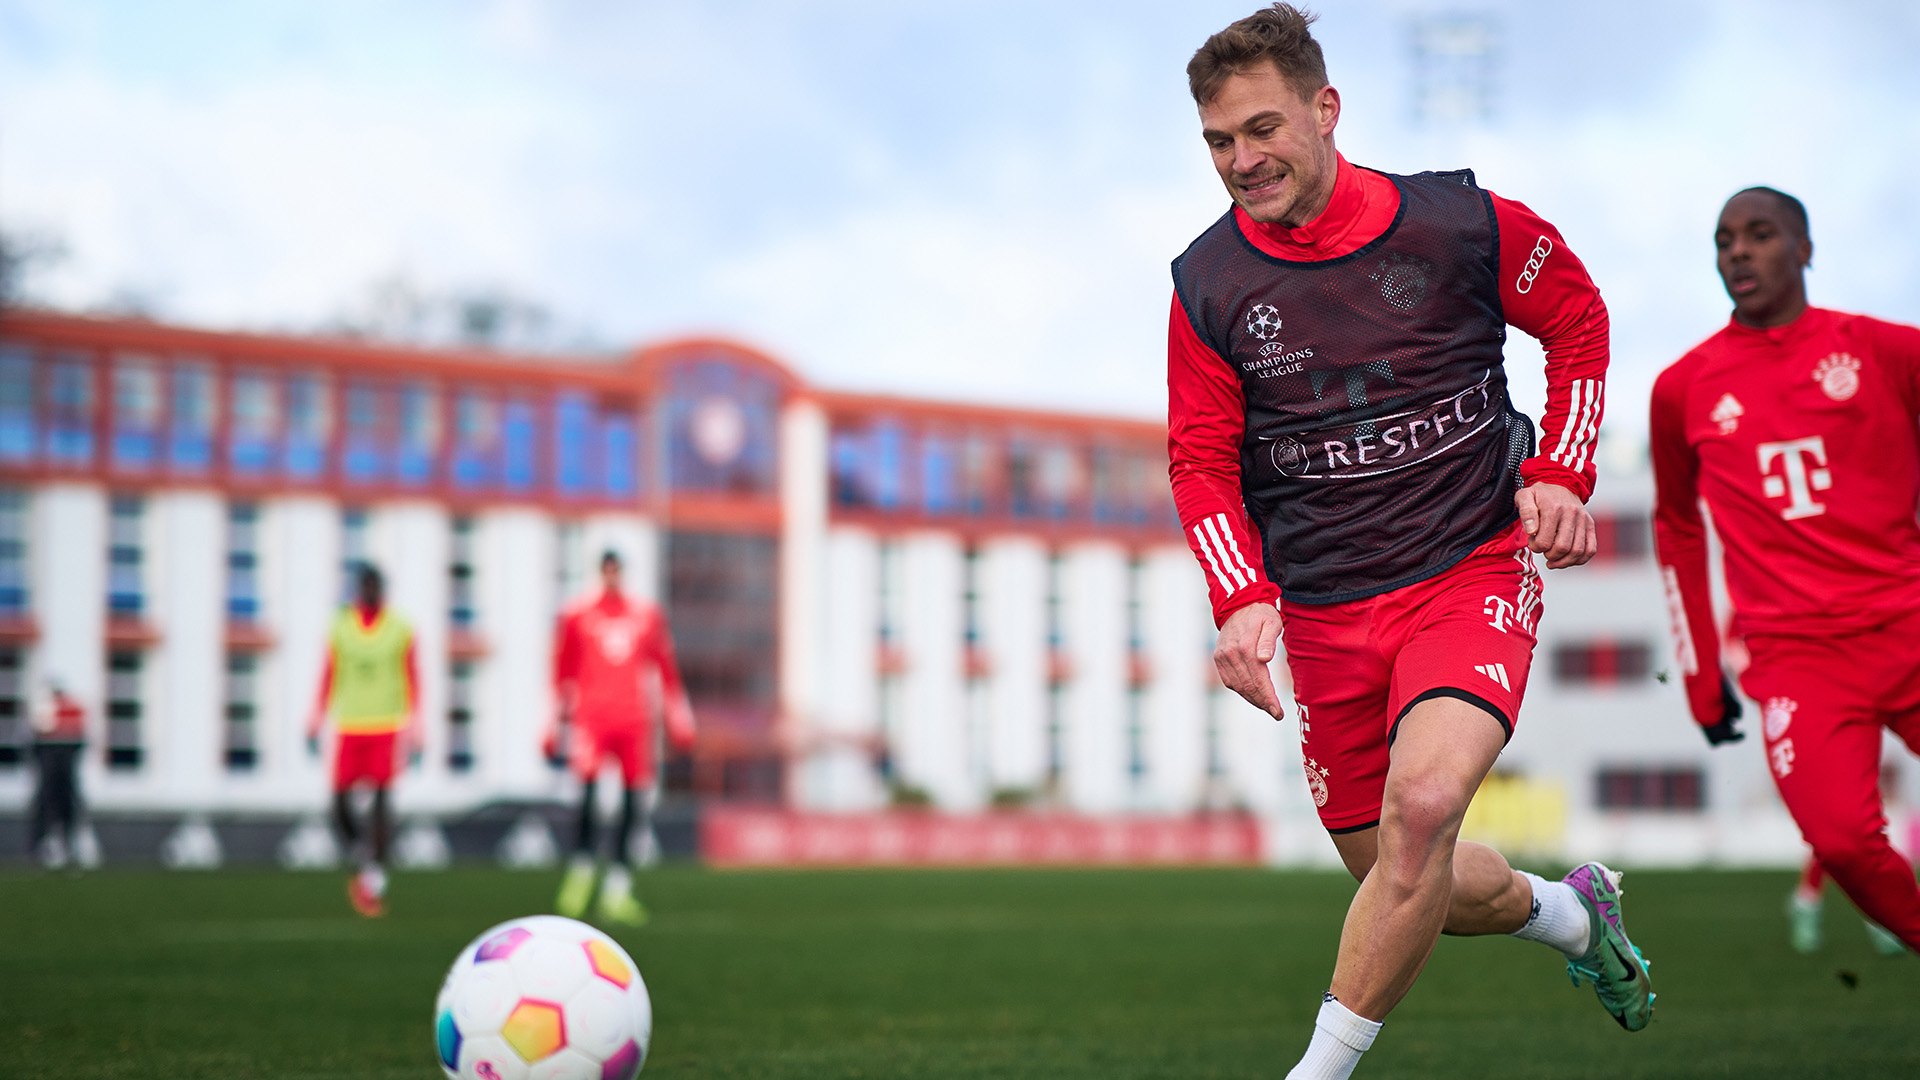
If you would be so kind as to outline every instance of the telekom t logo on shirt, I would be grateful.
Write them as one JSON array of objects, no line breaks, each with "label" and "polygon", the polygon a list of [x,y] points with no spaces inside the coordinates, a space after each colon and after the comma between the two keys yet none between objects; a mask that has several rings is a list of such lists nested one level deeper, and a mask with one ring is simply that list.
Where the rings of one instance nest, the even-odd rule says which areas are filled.
[{"label": "telekom t logo on shirt", "polygon": [[[1769,498],[1789,497],[1789,505],[1780,512],[1783,519],[1790,520],[1823,514],[1827,505],[1813,501],[1812,492],[1829,490],[1832,484],[1823,437],[1814,436],[1791,441],[1763,443],[1758,446],[1759,467],[1763,477],[1763,494]],[[1782,475],[1774,475],[1774,464],[1780,462]],[[1809,470],[1809,460],[1815,466]]]}]

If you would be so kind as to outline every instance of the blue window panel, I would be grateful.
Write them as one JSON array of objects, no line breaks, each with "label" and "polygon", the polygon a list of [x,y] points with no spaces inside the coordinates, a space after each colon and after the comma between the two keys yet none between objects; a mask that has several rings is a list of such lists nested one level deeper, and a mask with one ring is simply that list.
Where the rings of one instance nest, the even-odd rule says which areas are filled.
[{"label": "blue window panel", "polygon": [[455,396],[453,408],[453,449],[450,468],[452,480],[456,487],[469,490],[490,488],[496,481],[498,464],[498,403],[487,395],[474,391],[464,391]]},{"label": "blue window panel", "polygon": [[538,478],[538,456],[539,426],[536,408],[531,402],[513,401],[506,404],[502,410],[500,429],[502,486],[509,491],[521,492],[533,490]]},{"label": "blue window panel", "polygon": [[121,357],[112,368],[112,422],[111,455],[114,467],[121,471],[142,472],[158,465],[162,443],[161,418],[161,372],[153,362],[141,357]]},{"label": "blue window panel", "polygon": [[323,377],[316,375],[296,375],[287,381],[287,433],[284,454],[286,476],[294,479],[313,480],[324,476],[327,466],[327,444],[331,429],[328,388]]},{"label": "blue window panel", "polygon": [[639,494],[637,460],[638,446],[633,418],[616,412],[605,417],[602,428],[603,446],[603,477],[602,494],[609,499],[626,500],[634,498]]},{"label": "blue window panel", "polygon": [[851,432],[837,430],[831,435],[830,452],[830,467],[832,498],[836,506],[859,507],[867,504],[868,498],[862,473],[866,455],[863,436]]},{"label": "blue window panel", "polygon": [[953,440],[933,435],[924,439],[921,446],[921,490],[923,509],[927,514],[940,515],[956,513],[963,508],[963,500],[961,487],[960,448]]},{"label": "blue window panel", "polygon": [[47,416],[44,451],[47,460],[53,464],[74,467],[90,466],[94,457],[94,403],[93,364],[84,360],[62,359],[48,365]]},{"label": "blue window panel", "polygon": [[574,392],[562,392],[554,401],[554,483],[560,494],[571,496],[585,495],[595,488],[593,453],[594,447],[595,408],[586,395]]},{"label": "blue window panel", "polygon": [[347,481],[361,483],[376,483],[386,480],[388,473],[388,456],[385,446],[381,388],[363,383],[348,384],[345,395],[345,435],[342,453],[342,471]]},{"label": "blue window panel", "polygon": [[1036,517],[1041,509],[1038,496],[1038,463],[1034,449],[1030,444],[1016,441],[1009,448],[1007,456],[1007,482],[1010,513],[1017,518]]},{"label": "blue window panel", "polygon": [[438,397],[433,387],[422,384],[413,384],[401,388],[399,396],[399,443],[394,464],[396,481],[408,486],[422,486],[433,480],[439,443]]},{"label": "blue window panel", "polygon": [[0,461],[26,462],[33,460],[35,445],[34,365],[31,351],[23,346],[0,346]]},{"label": "blue window panel", "polygon": [[904,501],[907,449],[905,431],[896,423],[884,422],[877,425],[872,433],[871,446],[872,491],[874,504],[884,510],[896,510]]},{"label": "blue window panel", "polygon": [[257,373],[241,373],[234,376],[230,382],[231,426],[228,449],[228,468],[237,474],[259,476],[272,472],[279,454],[280,430],[278,384],[271,376]]},{"label": "blue window panel", "polygon": [[202,474],[212,466],[215,427],[214,374],[210,368],[197,364],[180,364],[171,373],[171,411],[168,455],[171,470],[184,474]]}]

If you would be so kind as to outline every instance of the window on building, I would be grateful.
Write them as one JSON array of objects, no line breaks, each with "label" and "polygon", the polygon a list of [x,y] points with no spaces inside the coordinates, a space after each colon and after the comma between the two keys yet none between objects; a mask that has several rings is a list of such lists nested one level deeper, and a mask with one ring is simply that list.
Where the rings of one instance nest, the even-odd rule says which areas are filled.
[{"label": "window on building", "polygon": [[367,380],[352,380],[345,386],[342,458],[342,472],[347,481],[363,484],[385,483],[391,476],[395,401],[393,387]]},{"label": "window on building", "polygon": [[116,649],[108,653],[107,702],[107,765],[113,770],[135,770],[141,766],[143,758],[142,733],[143,707],[143,654],[136,650]]},{"label": "window on building", "polygon": [[259,578],[259,505],[254,503],[232,503],[228,509],[226,594],[226,618],[233,623],[249,625],[257,621],[260,613]]},{"label": "window on building", "polygon": [[141,497],[129,495],[111,496],[108,538],[108,590],[107,603],[109,618],[119,620],[138,620],[145,614],[144,535],[145,502]]},{"label": "window on building", "polygon": [[329,380],[324,374],[309,372],[294,375],[286,381],[286,417],[285,472],[291,478],[309,480],[321,478],[326,472],[329,443],[332,431],[332,409]]},{"label": "window on building", "polygon": [[185,360],[175,364],[171,372],[169,459],[171,469],[179,474],[194,475],[205,473],[212,466],[214,442],[218,420],[215,373],[205,361]]},{"label": "window on building", "polygon": [[158,464],[161,454],[162,426],[161,370],[151,357],[123,354],[115,359],[112,371],[112,462],[116,469],[133,472],[145,471]]},{"label": "window on building", "polygon": [[507,491],[524,492],[533,490],[539,478],[539,443],[540,427],[538,411],[530,400],[517,399],[506,402],[501,412],[500,439],[501,450],[500,483]]},{"label": "window on building", "polygon": [[229,470],[243,476],[260,476],[272,471],[277,454],[281,427],[279,389],[273,378],[265,373],[241,371],[235,374],[230,381],[230,424],[228,454]]},{"label": "window on building", "polygon": [[32,460],[35,452],[36,424],[34,364],[32,351],[26,346],[9,343],[0,346],[0,461],[19,463]]},{"label": "window on building", "polygon": [[1650,517],[1644,513],[1603,511],[1593,516],[1596,529],[1597,551],[1592,563],[1637,563],[1646,561],[1652,556],[1652,530]]},{"label": "window on building", "polygon": [[26,659],[25,650],[15,645],[0,645],[0,767],[17,767],[25,758],[32,736],[28,713]]},{"label": "window on building", "polygon": [[29,496],[24,490],[16,488],[0,488],[0,619],[22,619],[29,613],[30,597],[28,554],[28,530]]},{"label": "window on building", "polygon": [[1601,809],[1667,811],[1700,811],[1706,806],[1706,788],[1703,770],[1693,766],[1672,767],[1603,767],[1596,775],[1596,803]]},{"label": "window on building", "polygon": [[497,483],[499,464],[499,404],[492,396],[480,390],[463,389],[454,396],[451,469],[451,478],[454,486],[465,489],[486,489]]},{"label": "window on building", "polygon": [[1652,670],[1653,647],[1644,641],[1590,640],[1556,645],[1553,651],[1553,673],[1556,682],[1574,685],[1605,687],[1629,684],[1648,679]]},{"label": "window on building", "polygon": [[452,772],[461,773],[472,771],[475,763],[474,737],[475,663],[468,660],[456,660],[450,666],[448,722],[448,767]]},{"label": "window on building", "polygon": [[257,737],[258,681],[258,656],[253,652],[235,651],[226,655],[224,763],[227,770],[238,772],[250,771],[257,767],[259,760]]},{"label": "window on building", "polygon": [[370,560],[368,535],[369,527],[369,515],[365,507],[349,506],[342,509],[341,520],[341,604],[352,604],[357,595],[359,570]]},{"label": "window on building", "polygon": [[964,504],[962,445],[957,438],[936,433],[923,436],[920,442],[919,488],[921,509],[929,515],[946,515],[962,511]]},{"label": "window on building", "polygon": [[396,481],[405,486],[422,486],[434,480],[441,441],[441,413],[439,391],[429,383],[412,382],[399,389],[398,440],[394,470]]},{"label": "window on building", "polygon": [[590,396],[576,391],[562,391],[555,396],[553,403],[553,440],[554,486],[561,495],[577,497],[594,493],[599,486],[595,466],[597,411]]},{"label": "window on building", "polygon": [[602,479],[602,494],[609,499],[619,501],[631,500],[640,493],[640,443],[635,410],[630,402],[616,401],[606,405],[603,412],[601,434],[603,460]]},{"label": "window on building", "polygon": [[462,515],[454,517],[451,523],[449,560],[449,623],[456,632],[472,633],[476,623],[475,594],[475,522],[471,516]]},{"label": "window on building", "polygon": [[77,468],[91,465],[94,457],[94,422],[95,408],[94,363],[85,356],[63,354],[48,365],[45,409],[45,458],[50,464]]}]

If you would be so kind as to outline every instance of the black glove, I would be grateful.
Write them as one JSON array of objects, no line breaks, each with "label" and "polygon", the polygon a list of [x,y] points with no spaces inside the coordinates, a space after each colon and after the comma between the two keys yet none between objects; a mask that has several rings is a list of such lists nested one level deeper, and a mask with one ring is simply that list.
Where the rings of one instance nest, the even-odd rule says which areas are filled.
[{"label": "black glove", "polygon": [[1722,680],[1722,718],[1718,723],[1701,728],[1710,745],[1717,746],[1721,744],[1742,741],[1746,735],[1736,727],[1736,722],[1743,716],[1744,708],[1729,679],[1723,673]]}]

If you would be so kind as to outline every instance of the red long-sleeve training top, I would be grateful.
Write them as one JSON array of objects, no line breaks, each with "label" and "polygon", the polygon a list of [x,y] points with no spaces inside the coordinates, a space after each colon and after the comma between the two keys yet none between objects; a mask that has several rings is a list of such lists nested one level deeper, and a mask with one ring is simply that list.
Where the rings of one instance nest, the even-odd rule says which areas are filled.
[{"label": "red long-sleeve training top", "polygon": [[1724,569],[1735,634],[1837,635],[1866,630],[1920,609],[1920,428],[1920,329],[1812,307],[1790,325],[1758,330],[1733,321],[1661,373],[1653,388],[1650,420],[1651,454],[1656,484],[1655,535],[1680,664],[1694,718],[1705,727],[1722,721],[1720,641],[1711,604],[1703,501],[1724,548]]},{"label": "red long-sleeve training top", "polygon": [[[1548,392],[1540,453],[1520,466],[1523,483],[1554,482],[1587,499],[1596,476],[1591,455],[1604,405],[1604,377],[1609,355],[1609,323],[1599,291],[1556,229],[1521,203],[1491,195],[1497,226],[1500,299],[1504,321],[1541,341],[1545,351]],[[1216,624],[1249,603],[1274,601],[1281,593],[1263,565],[1261,529],[1249,518],[1242,489],[1241,456],[1247,402],[1237,370],[1200,339],[1176,293],[1171,307],[1168,352],[1170,481],[1187,542],[1206,571]],[[1260,252],[1293,262],[1326,261],[1351,255],[1388,232],[1400,207],[1400,192],[1386,175],[1350,164],[1342,155],[1329,205],[1313,221],[1298,229],[1254,222],[1236,207],[1232,212],[1241,232]]]}]

